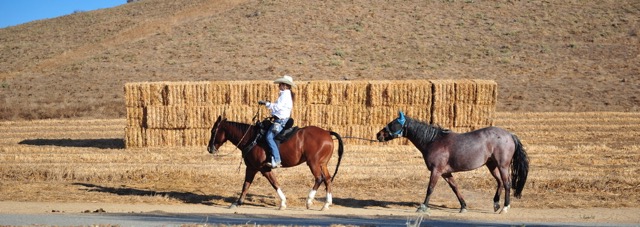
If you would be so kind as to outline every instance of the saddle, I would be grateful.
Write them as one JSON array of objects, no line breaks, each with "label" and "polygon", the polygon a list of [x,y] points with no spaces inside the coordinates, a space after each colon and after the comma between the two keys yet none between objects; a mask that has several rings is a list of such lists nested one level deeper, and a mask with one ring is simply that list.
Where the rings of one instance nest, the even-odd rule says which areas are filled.
[{"label": "saddle", "polygon": [[[272,118],[267,118],[261,121],[256,121],[255,125],[257,131],[258,129],[257,135],[251,143],[243,149],[243,158],[245,153],[249,152],[254,146],[259,144],[261,147],[265,148],[266,151],[270,152],[269,146],[267,144],[266,137],[266,133],[272,125]],[[283,128],[279,134],[275,136],[274,140],[278,146],[282,143],[285,142],[293,136],[301,128],[297,127],[293,127],[294,122],[293,118],[289,118],[289,120],[284,124]]]},{"label": "saddle", "polygon": [[[286,141],[292,137],[299,128],[300,127],[293,127],[294,123],[294,119],[293,118],[289,118],[289,119],[285,124],[282,129],[280,133],[276,135],[274,139],[278,144]],[[267,130],[269,130],[269,129],[273,123],[269,117],[261,122],[257,122],[256,124],[260,131],[257,136],[262,138],[260,140],[266,143],[266,138],[265,138]]]}]

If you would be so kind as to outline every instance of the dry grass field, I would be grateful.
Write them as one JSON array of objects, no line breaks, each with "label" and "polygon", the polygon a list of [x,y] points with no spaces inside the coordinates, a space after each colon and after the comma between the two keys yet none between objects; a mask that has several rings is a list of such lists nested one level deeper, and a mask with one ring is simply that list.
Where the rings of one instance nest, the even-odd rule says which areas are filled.
[{"label": "dry grass field", "polygon": [[[217,156],[208,155],[204,147],[123,149],[124,119],[108,120],[48,120],[0,122],[0,190],[0,201],[84,202],[227,205],[234,201],[239,192],[244,172],[239,151],[228,143]],[[606,112],[564,113],[560,112],[540,113],[522,113],[498,112],[495,125],[508,129],[521,137],[530,158],[531,169],[522,199],[513,200],[513,206],[523,208],[606,208],[637,207],[640,202],[640,145],[635,139],[640,133],[640,113]],[[337,207],[369,207],[413,209],[424,197],[428,174],[419,152],[413,146],[393,146],[375,143],[368,146],[347,145],[344,158],[335,182],[334,202]],[[485,167],[477,170],[455,175],[472,210],[490,211],[495,184]],[[304,200],[313,181],[306,166],[275,170],[288,197],[290,207],[304,207]],[[277,198],[264,177],[258,177],[251,189],[246,203],[250,206],[274,207],[278,204]],[[459,205],[447,185],[441,181],[431,202],[432,206],[457,209]],[[324,199],[322,191],[317,200]]]}]

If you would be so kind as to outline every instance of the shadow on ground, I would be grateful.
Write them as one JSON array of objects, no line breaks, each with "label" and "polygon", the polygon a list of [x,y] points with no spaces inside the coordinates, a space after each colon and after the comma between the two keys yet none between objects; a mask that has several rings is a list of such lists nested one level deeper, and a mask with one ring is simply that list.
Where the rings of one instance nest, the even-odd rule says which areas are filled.
[{"label": "shadow on ground", "polygon": [[112,139],[29,139],[19,142],[19,144],[24,145],[47,146],[75,147],[89,147],[104,149],[125,149],[125,144],[124,139],[117,139]]},{"label": "shadow on ground", "polygon": [[237,198],[219,196],[215,195],[204,195],[187,192],[164,191],[160,191],[140,189],[133,188],[127,187],[109,187],[86,183],[73,183],[73,185],[83,186],[87,189],[80,189],[92,192],[96,192],[109,193],[117,195],[126,196],[158,196],[171,198],[176,199],[185,203],[191,204],[195,204],[214,205],[211,201],[222,200],[229,204]]}]

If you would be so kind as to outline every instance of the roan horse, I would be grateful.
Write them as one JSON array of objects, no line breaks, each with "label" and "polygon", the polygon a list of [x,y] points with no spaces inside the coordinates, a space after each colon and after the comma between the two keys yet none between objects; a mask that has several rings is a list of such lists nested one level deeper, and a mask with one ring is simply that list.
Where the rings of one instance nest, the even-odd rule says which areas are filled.
[{"label": "roan horse", "polygon": [[377,139],[382,142],[391,140],[400,137],[407,137],[421,152],[426,165],[431,172],[426,197],[423,204],[418,208],[417,212],[429,212],[428,204],[430,197],[433,192],[439,177],[442,176],[456,195],[461,206],[460,212],[466,212],[466,204],[455,182],[452,173],[456,172],[474,170],[485,164],[497,182],[497,188],[494,198],[494,212],[500,209],[499,199],[504,186],[505,194],[504,207],[499,211],[506,213],[510,207],[510,191],[513,186],[515,190],[514,197],[520,198],[528,175],[529,161],[525,150],[517,137],[504,129],[493,127],[489,127],[461,134],[452,132],[405,116],[399,111],[399,116],[377,133]]},{"label": "roan horse", "polygon": [[[299,129],[294,135],[279,146],[280,150],[283,167],[291,167],[299,165],[306,161],[315,179],[315,183],[307,197],[307,210],[312,205],[315,195],[321,183],[324,183],[326,188],[326,201],[322,210],[328,209],[332,203],[331,184],[333,179],[328,170],[327,165],[332,157],[334,145],[332,136],[336,137],[338,141],[338,162],[333,176],[336,176],[343,154],[343,143],[340,135],[332,131],[313,126],[310,126]],[[286,198],[279,185],[271,168],[266,165],[268,156],[264,149],[258,144],[254,146],[253,142],[258,134],[260,129],[254,125],[247,124],[229,121],[219,116],[213,126],[211,132],[211,137],[208,146],[209,153],[215,154],[222,145],[228,140],[242,151],[242,156],[246,165],[245,176],[241,194],[237,201],[231,205],[231,208],[242,205],[249,188],[258,172],[265,176],[276,191],[281,200],[280,209],[282,210],[286,208]]]}]

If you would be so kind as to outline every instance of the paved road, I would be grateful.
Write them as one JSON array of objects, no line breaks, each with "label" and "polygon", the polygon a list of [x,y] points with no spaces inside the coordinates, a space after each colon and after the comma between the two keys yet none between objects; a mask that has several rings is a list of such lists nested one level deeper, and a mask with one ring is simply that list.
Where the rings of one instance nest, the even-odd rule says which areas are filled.
[{"label": "paved road", "polygon": [[[328,226],[334,224],[365,226],[408,226],[408,221],[411,225],[417,221],[400,218],[388,217],[373,218],[369,217],[355,217],[335,215],[317,216],[313,218],[297,218],[285,216],[269,215],[223,214],[197,214],[153,213],[97,213],[77,214],[51,213],[49,214],[0,214],[0,225],[15,225],[19,226],[30,225],[69,226],[84,226],[105,224],[125,226],[178,226],[184,224],[259,225],[311,226]],[[556,223],[511,223],[481,222],[450,220],[436,220],[424,218],[420,226],[441,226],[445,227],[462,226],[614,226],[603,224],[578,224]]]}]

